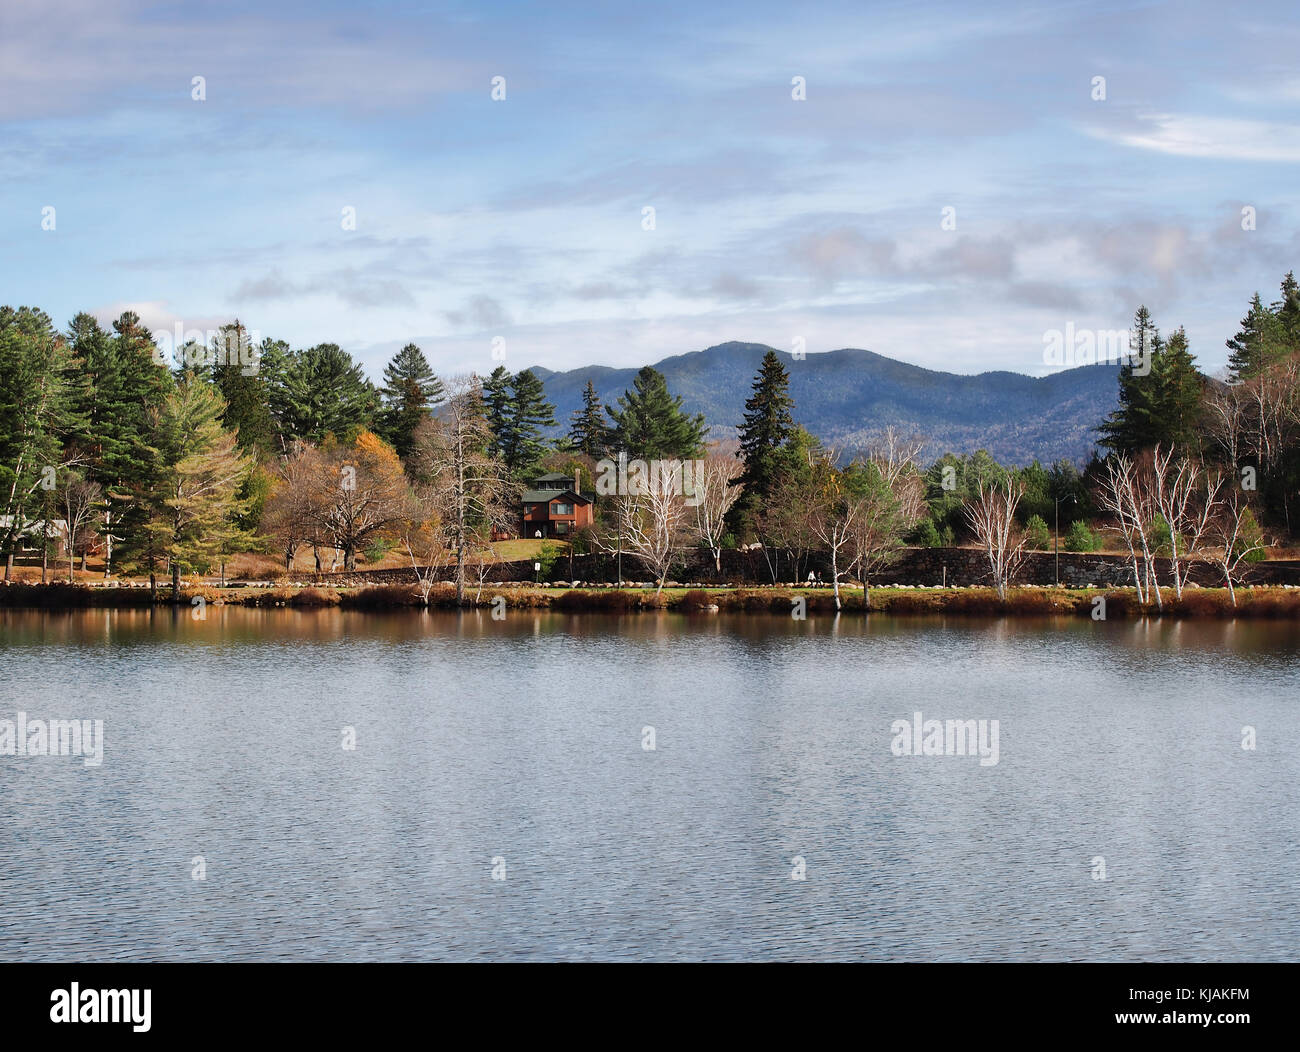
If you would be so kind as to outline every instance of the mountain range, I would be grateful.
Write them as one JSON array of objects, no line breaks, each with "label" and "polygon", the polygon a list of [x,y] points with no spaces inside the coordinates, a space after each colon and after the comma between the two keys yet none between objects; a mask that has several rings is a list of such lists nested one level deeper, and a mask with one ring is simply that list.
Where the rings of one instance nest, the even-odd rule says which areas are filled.
[{"label": "mountain range", "polygon": [[[984,448],[1005,464],[1023,465],[1037,458],[1046,465],[1060,458],[1082,463],[1096,445],[1095,427],[1117,406],[1118,364],[1085,365],[1040,378],[1004,371],[965,375],[925,369],[861,349],[848,348],[795,358],[790,353],[777,351],[789,374],[794,419],[826,443],[850,453],[868,448],[887,427],[925,439],[922,459],[929,461],[946,452],[967,453]],[[760,361],[769,348],[762,344],[731,342],[671,357],[654,364],[688,413],[703,412],[715,438],[734,437]],[[630,387],[638,369],[591,366],[560,372],[534,367],[566,433],[571,413],[580,406],[585,383],[591,379],[604,404],[610,405]]]}]

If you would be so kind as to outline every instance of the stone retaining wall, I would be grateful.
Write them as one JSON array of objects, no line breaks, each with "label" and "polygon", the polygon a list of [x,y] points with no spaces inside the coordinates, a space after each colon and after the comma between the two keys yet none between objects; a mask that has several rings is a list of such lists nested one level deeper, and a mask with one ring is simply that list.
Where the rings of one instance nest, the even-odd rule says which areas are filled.
[{"label": "stone retaining wall", "polygon": [[[981,551],[971,548],[907,548],[895,565],[872,576],[872,584],[976,586],[991,584],[987,559]],[[683,564],[669,575],[674,582],[708,584],[773,584],[772,573],[761,551],[724,551],[721,573],[707,554],[693,551],[684,554]],[[1132,566],[1126,557],[1112,554],[1059,553],[1059,582],[1069,586],[1132,586]],[[572,573],[568,557],[557,558],[548,580],[612,583],[618,579],[616,557],[603,554],[574,556]],[[304,575],[303,580],[323,585],[350,586],[415,582],[415,573],[409,568]],[[1014,584],[1049,585],[1058,581],[1058,559],[1050,552],[1028,552]],[[1300,584],[1300,562],[1276,561],[1252,565],[1246,580],[1256,584]],[[805,582],[811,570],[824,582],[829,580],[829,561],[822,555],[813,555],[801,560],[796,568],[783,556],[777,570],[777,583]],[[501,563],[490,569],[489,579],[494,582],[534,583],[537,579],[532,560]],[[1190,580],[1203,586],[1222,586],[1222,576],[1212,563],[1195,565]],[[622,560],[624,584],[645,580],[648,575],[637,559],[625,554]],[[1157,568],[1162,584],[1170,579],[1168,559],[1157,559]],[[442,567],[437,576],[442,580],[452,579],[454,567]]]}]

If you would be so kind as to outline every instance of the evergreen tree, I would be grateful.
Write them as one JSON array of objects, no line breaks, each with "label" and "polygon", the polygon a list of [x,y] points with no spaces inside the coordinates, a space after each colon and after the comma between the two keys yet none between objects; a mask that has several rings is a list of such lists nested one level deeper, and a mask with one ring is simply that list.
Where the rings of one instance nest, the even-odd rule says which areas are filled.
[{"label": "evergreen tree", "polygon": [[1300,283],[1296,279],[1293,271],[1288,271],[1281,284],[1281,299],[1273,305],[1273,313],[1280,326],[1280,336],[1288,346],[1288,350],[1293,351],[1300,346]]},{"label": "evergreen tree", "polygon": [[145,562],[152,571],[163,559],[170,566],[174,599],[178,597],[181,573],[206,570],[239,543],[252,539],[242,535],[236,520],[243,509],[237,497],[254,462],[239,450],[235,435],[223,428],[220,422],[226,409],[217,391],[193,373],[182,378],[153,419],[153,446],[159,451],[161,464],[157,483],[150,495],[142,548]]},{"label": "evergreen tree", "polygon": [[512,389],[513,378],[504,366],[498,366],[482,384],[482,405],[491,437],[488,448],[488,455],[495,456],[501,454],[508,441],[509,422],[511,415]]},{"label": "evergreen tree", "polygon": [[1241,381],[1256,375],[1270,356],[1270,347],[1276,334],[1277,318],[1262,302],[1260,295],[1256,293],[1252,299],[1247,315],[1242,319],[1240,331],[1225,343],[1230,352],[1228,365],[1231,380]]},{"label": "evergreen tree", "polygon": [[133,312],[126,312],[113,323],[114,333],[105,344],[97,325],[87,315],[77,315],[72,324],[75,347],[84,347],[90,379],[85,440],[95,451],[86,476],[101,486],[104,499],[105,577],[111,573],[118,558],[141,565],[149,544],[143,531],[149,498],[157,485],[160,469],[159,452],[151,443],[154,420],[176,383],[151,335]]},{"label": "evergreen tree", "polygon": [[638,372],[630,389],[617,399],[617,407],[607,407],[606,411],[613,423],[610,448],[626,453],[631,459],[656,460],[687,459],[695,457],[702,448],[707,428],[702,414],[688,416],[681,410],[682,396],[674,397],[669,393],[664,376],[652,367],[646,365]]},{"label": "evergreen tree", "polygon": [[13,558],[32,519],[48,501],[63,461],[64,444],[75,432],[77,419],[73,388],[75,360],[67,342],[56,332],[48,316],[37,309],[0,307],[0,515],[0,551],[6,556],[5,579],[10,579]]},{"label": "evergreen tree", "polygon": [[775,351],[769,350],[764,356],[752,386],[752,393],[745,403],[744,419],[739,429],[740,455],[745,466],[736,483],[744,489],[729,513],[729,529],[738,537],[748,537],[753,531],[754,517],[770,496],[775,483],[781,451],[785,449],[796,429],[791,412],[794,403],[788,392],[789,376]]},{"label": "evergreen tree", "polygon": [[542,437],[544,428],[555,426],[554,406],[546,401],[543,382],[530,370],[523,370],[514,377],[507,411],[508,419],[501,451],[507,470],[512,476],[525,480],[534,473],[548,447]]},{"label": "evergreen tree", "polygon": [[378,393],[349,354],[334,344],[321,344],[310,349],[289,355],[280,378],[280,390],[271,402],[279,408],[281,429],[290,437],[320,443],[328,433],[346,441],[370,426],[378,408]]},{"label": "evergreen tree", "polygon": [[273,454],[275,447],[275,425],[271,414],[269,394],[255,348],[244,349],[248,337],[246,329],[237,321],[223,327],[213,347],[214,357],[210,372],[212,381],[225,403],[221,424],[225,429],[236,432],[240,448],[263,461]]},{"label": "evergreen tree", "polygon": [[380,433],[395,449],[404,460],[411,452],[414,432],[420,421],[429,416],[433,408],[445,400],[443,387],[420,348],[412,343],[404,346],[390,361],[384,371],[384,382],[380,390],[385,405],[380,419]]},{"label": "evergreen tree", "polygon": [[285,379],[294,357],[287,341],[264,338],[257,348],[257,374],[266,391],[273,431],[273,446],[277,454],[285,456],[295,439],[288,427],[292,416]]},{"label": "evergreen tree", "polygon": [[1165,446],[1172,445],[1188,453],[1199,447],[1201,441],[1202,399],[1205,382],[1195,365],[1195,360],[1189,349],[1188,340],[1184,328],[1180,326],[1169,339],[1160,365],[1159,384],[1159,416],[1162,434],[1157,439]]},{"label": "evergreen tree", "polygon": [[593,459],[597,459],[603,456],[608,446],[609,436],[609,429],[605,422],[604,408],[592,381],[587,380],[583,393],[583,405],[571,414],[571,425],[569,435],[570,443],[575,450]]},{"label": "evergreen tree", "polygon": [[[1136,315],[1131,339],[1139,342],[1134,350],[1146,346],[1145,360],[1141,355],[1127,359],[1119,371],[1119,405],[1100,427],[1101,444],[1112,451],[1129,454],[1159,445],[1174,445],[1189,452],[1199,444],[1200,398],[1204,382],[1189,351],[1185,332],[1180,328],[1167,343],[1162,340],[1145,307],[1140,307]],[[1138,372],[1139,363],[1144,361],[1150,365],[1146,373]]]}]

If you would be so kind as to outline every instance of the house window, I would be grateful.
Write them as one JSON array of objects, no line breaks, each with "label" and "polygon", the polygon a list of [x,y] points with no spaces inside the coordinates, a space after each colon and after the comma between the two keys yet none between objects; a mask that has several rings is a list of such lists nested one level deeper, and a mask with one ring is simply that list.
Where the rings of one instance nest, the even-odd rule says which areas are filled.
[{"label": "house window", "polygon": [[574,514],[574,505],[571,503],[557,503],[552,505],[552,515],[570,515]]},{"label": "house window", "polygon": [[567,534],[569,532],[570,524],[566,522],[556,522],[555,527],[556,535],[558,536]]}]

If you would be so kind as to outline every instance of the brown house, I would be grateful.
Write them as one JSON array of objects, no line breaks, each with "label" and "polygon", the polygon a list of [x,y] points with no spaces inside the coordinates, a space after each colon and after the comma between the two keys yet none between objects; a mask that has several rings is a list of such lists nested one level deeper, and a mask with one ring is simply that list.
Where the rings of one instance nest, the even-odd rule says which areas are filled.
[{"label": "brown house", "polygon": [[546,474],[533,481],[535,488],[524,491],[521,498],[520,538],[568,538],[574,532],[592,524],[593,518],[593,499],[580,493],[580,481],[577,475],[571,478],[561,474]]}]

